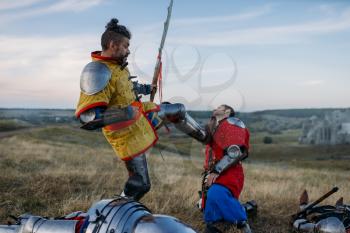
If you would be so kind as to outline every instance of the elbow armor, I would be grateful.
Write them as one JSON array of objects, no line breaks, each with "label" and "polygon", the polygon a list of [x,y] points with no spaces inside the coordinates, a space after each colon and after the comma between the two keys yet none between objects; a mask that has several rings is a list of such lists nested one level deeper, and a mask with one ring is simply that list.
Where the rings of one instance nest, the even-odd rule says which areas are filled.
[{"label": "elbow armor", "polygon": [[220,174],[226,170],[230,167],[235,165],[247,157],[247,154],[242,152],[239,146],[237,145],[231,145],[226,149],[226,153],[223,157],[214,167],[213,171],[216,173]]}]

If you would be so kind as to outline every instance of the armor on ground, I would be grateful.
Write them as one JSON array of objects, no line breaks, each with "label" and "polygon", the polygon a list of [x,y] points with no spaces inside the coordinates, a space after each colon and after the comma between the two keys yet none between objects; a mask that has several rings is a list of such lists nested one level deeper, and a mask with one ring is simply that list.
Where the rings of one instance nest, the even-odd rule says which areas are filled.
[{"label": "armor on ground", "polygon": [[115,199],[110,199],[102,200],[96,203],[89,209],[87,213],[79,212],[71,214],[59,219],[50,219],[38,216],[28,215],[24,215],[20,216],[15,224],[9,225],[0,225],[0,233],[82,233],[197,233],[192,228],[173,217],[169,216],[152,214],[150,210],[143,205],[130,199],[120,198]]},{"label": "armor on ground", "polygon": [[335,187],[329,192],[313,203],[308,203],[308,194],[306,190],[303,192],[300,198],[300,212],[292,217],[292,225],[294,232],[303,233],[303,232],[312,233],[350,233],[350,206],[343,203],[343,198],[340,198],[335,205],[318,205],[314,204],[315,202],[319,203],[319,200],[323,200],[327,197],[336,192],[339,189]]}]

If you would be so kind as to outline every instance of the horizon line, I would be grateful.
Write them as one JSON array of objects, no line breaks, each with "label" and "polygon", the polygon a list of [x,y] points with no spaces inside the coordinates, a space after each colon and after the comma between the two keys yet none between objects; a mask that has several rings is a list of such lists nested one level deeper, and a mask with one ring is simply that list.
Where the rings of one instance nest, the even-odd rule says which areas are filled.
[{"label": "horizon line", "polygon": [[[266,109],[249,111],[236,111],[239,113],[251,113],[269,111],[280,111],[299,110],[345,110],[350,109],[350,107],[312,107],[308,108],[286,108]],[[75,109],[73,108],[44,108],[46,107],[40,108],[20,107],[0,107],[0,110],[60,110],[75,111]],[[186,111],[193,111],[202,112],[207,111],[211,112],[213,110],[204,110],[206,109],[199,110],[195,110],[189,109]]]}]

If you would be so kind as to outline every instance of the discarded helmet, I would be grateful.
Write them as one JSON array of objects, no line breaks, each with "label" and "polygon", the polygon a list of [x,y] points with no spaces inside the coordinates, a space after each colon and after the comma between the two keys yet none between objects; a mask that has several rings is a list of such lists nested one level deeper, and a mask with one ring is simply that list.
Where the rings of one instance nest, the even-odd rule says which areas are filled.
[{"label": "discarded helmet", "polygon": [[317,223],[315,228],[317,233],[346,233],[346,230],[343,224],[338,218],[334,217],[329,217],[322,220]]}]

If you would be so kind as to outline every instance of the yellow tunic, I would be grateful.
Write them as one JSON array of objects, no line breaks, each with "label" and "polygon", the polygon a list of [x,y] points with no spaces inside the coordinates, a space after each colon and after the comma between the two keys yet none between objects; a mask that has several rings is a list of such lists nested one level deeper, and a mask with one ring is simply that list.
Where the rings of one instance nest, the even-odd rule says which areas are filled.
[{"label": "yellow tunic", "polygon": [[120,129],[114,129],[112,125],[104,127],[103,132],[106,138],[111,145],[118,156],[123,160],[128,160],[136,156],[141,154],[154,145],[158,138],[156,133],[151,124],[145,115],[147,112],[156,111],[158,106],[154,103],[148,102],[143,103],[139,102],[135,102],[136,97],[133,88],[133,83],[129,78],[130,74],[127,68],[123,69],[113,60],[100,56],[95,52],[91,54],[93,61],[101,62],[108,66],[108,67],[112,73],[112,77],[106,87],[101,91],[93,95],[87,95],[81,92],[75,115],[79,117],[81,113],[91,108],[98,106],[106,106],[108,109],[113,107],[122,108],[126,107],[130,105],[138,106],[142,113],[138,119],[130,124],[130,125]]}]

